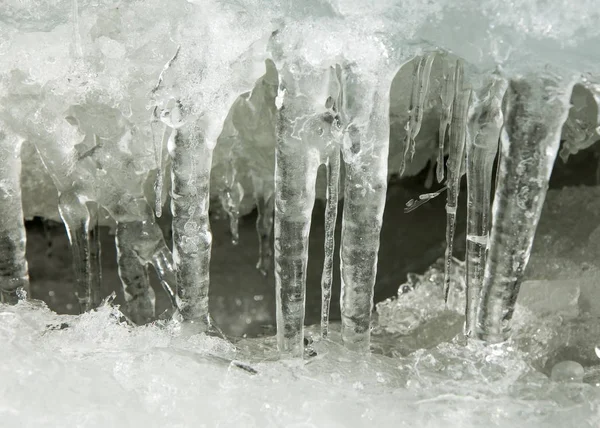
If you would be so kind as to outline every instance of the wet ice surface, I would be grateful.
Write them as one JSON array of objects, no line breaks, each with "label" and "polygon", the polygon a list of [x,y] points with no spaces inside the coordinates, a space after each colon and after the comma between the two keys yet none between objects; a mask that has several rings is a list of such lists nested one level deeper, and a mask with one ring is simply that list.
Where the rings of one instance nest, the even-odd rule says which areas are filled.
[{"label": "wet ice surface", "polygon": [[[409,339],[380,329],[374,339],[374,349],[379,352],[387,345],[386,355],[361,356],[339,346],[339,326],[332,325],[331,342],[312,341],[304,361],[278,361],[274,338],[245,339],[234,345],[216,337],[182,334],[176,324],[158,324],[132,328],[122,321],[117,307],[106,306],[80,316],[57,315],[33,302],[14,306],[0,305],[0,418],[4,427],[43,426],[118,427],[122,426],[173,427],[240,427],[342,427],[383,426],[438,427],[596,427],[600,421],[600,379],[564,379],[565,367],[552,369],[554,381],[536,368],[542,355],[547,355],[556,344],[552,339],[568,330],[555,316],[541,317],[523,307],[515,321],[515,339],[502,345],[484,346],[478,343],[464,344],[460,337],[447,343],[443,312],[435,313],[426,324],[433,330],[432,346],[402,356],[388,350]],[[592,353],[592,336],[600,340],[598,319],[581,318],[577,322],[587,325]],[[318,336],[318,327],[307,331]]]}]

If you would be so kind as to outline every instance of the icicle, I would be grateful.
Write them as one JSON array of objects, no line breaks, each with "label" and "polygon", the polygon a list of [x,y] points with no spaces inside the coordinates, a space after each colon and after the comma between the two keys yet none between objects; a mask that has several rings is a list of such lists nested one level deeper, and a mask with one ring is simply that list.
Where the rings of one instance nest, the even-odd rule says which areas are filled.
[{"label": "icicle", "polygon": [[436,55],[433,52],[421,57],[414,65],[413,82],[409,112],[409,117],[405,129],[406,133],[404,143],[404,151],[400,166],[399,174],[402,175],[405,169],[407,158],[410,152],[410,159],[413,159],[415,152],[415,140],[420,131],[424,110],[425,100],[427,96],[429,88],[429,79],[433,61]]},{"label": "icicle", "polygon": [[387,183],[387,165],[389,141],[389,89],[391,85],[392,76],[388,76],[390,81],[382,78],[377,87],[366,86],[363,80],[348,67],[342,73],[342,93],[350,95],[345,96],[340,109],[342,125],[348,129],[344,137],[343,154],[345,169],[344,202],[340,248],[342,341],[346,347],[362,352],[368,352],[370,345],[370,325],[377,266],[380,234],[386,197]]},{"label": "icicle", "polygon": [[[315,188],[317,172],[321,162],[322,151],[331,141],[331,118],[327,108],[327,101],[337,98],[334,69],[327,69],[321,75],[317,69],[312,79],[295,79],[287,69],[282,71],[283,76],[288,76],[289,82],[282,78],[282,84],[286,90],[279,113],[276,153],[275,176],[275,196],[274,239],[278,348],[283,355],[294,357],[302,357],[304,349],[303,326],[304,322],[306,275],[310,226],[315,197]],[[314,85],[317,78],[323,86]]]},{"label": "icicle", "polygon": [[442,193],[448,189],[445,185],[444,187],[435,192],[420,195],[418,199],[411,199],[405,204],[404,213],[408,213],[413,211],[422,205],[423,205],[438,196]]},{"label": "icicle", "polygon": [[172,128],[165,124],[163,126],[162,135],[160,139],[157,139],[155,129],[159,125],[159,121],[153,120],[151,123],[153,138],[155,155],[155,159],[157,166],[157,177],[154,185],[155,197],[155,212],[157,217],[162,217],[162,210],[163,200],[162,200],[164,181],[164,166],[163,151],[167,144],[172,133]]},{"label": "icicle", "polygon": [[139,220],[119,221],[117,225],[116,243],[118,251],[119,273],[122,281],[129,313],[133,321],[139,324],[146,323],[154,318],[155,312],[155,297],[147,278],[147,265],[152,264],[155,269],[162,286],[168,295],[174,307],[177,308],[177,301],[175,293],[175,274],[173,268],[172,254],[166,245],[162,232],[154,220],[150,207],[143,201],[135,200],[136,210],[139,214]]},{"label": "icicle", "polygon": [[0,302],[13,304],[17,302],[20,289],[28,291],[29,287],[28,268],[25,252],[26,236],[21,198],[21,182],[20,178],[21,166],[20,153],[21,143],[19,139],[0,128],[0,223]]},{"label": "icicle", "polygon": [[72,0],[72,38],[73,36],[72,53],[73,57],[78,59],[83,57],[83,52],[81,40],[79,20],[79,13],[78,0]]},{"label": "icicle", "polygon": [[467,160],[467,183],[468,189],[467,222],[466,284],[467,288],[466,317],[466,328],[465,333],[469,336],[475,331],[477,306],[481,292],[481,286],[484,271],[490,220],[492,172],[495,157],[497,153],[500,131],[503,123],[502,100],[506,89],[507,81],[495,75],[490,85],[486,87],[471,119],[470,128],[470,140],[466,146]]},{"label": "icicle", "polygon": [[454,92],[455,84],[455,72],[449,66],[448,61],[444,59],[443,62],[443,75],[444,83],[441,95],[441,114],[439,132],[438,154],[437,163],[436,176],[439,183],[443,182],[444,176],[444,165],[445,145],[446,135],[451,122],[452,116],[453,101],[455,96]]},{"label": "icicle", "polygon": [[467,123],[471,94],[471,89],[463,89],[463,66],[459,59],[456,64],[454,81],[455,83],[455,94],[452,111],[452,121],[450,126],[449,153],[449,157],[447,165],[447,199],[446,210],[447,214],[444,289],[445,300],[447,301],[450,283],[450,271],[452,262],[453,242],[455,233],[456,215],[460,185],[462,165],[464,161],[464,151],[467,134]]},{"label": "icicle", "polygon": [[[161,240],[160,245],[155,250],[151,258],[151,262],[161,283],[162,287],[170,298],[173,308],[178,308],[178,305],[176,291],[176,278],[175,274],[172,254],[165,242]],[[154,229],[159,229],[156,225]]]},{"label": "icicle", "polygon": [[304,144],[301,138],[295,136],[295,123],[298,117],[311,116],[313,112],[304,112],[294,105],[294,99],[286,96],[283,107],[280,111],[279,128],[276,151],[275,180],[275,206],[274,229],[275,270],[277,309],[277,323],[278,345],[281,354],[300,358],[303,354],[303,331],[305,304],[306,271],[308,259],[308,241],[315,195],[315,182],[319,165],[319,153]]},{"label": "icicle", "polygon": [[132,321],[138,325],[142,325],[152,321],[155,317],[155,294],[150,284],[146,265],[138,258],[135,249],[135,243],[139,236],[136,224],[118,223],[117,226],[115,240],[117,251],[118,272],[123,286],[127,314]]},{"label": "icicle", "polygon": [[272,183],[266,184],[263,179],[259,178],[256,174],[252,174],[252,180],[254,192],[254,197],[257,207],[256,229],[259,243],[259,258],[256,267],[262,275],[267,276],[271,266],[272,251],[271,236],[273,227],[274,205],[274,191]]},{"label": "icicle", "polygon": [[101,300],[100,292],[101,286],[100,253],[100,245],[98,237],[97,212],[97,207],[89,206],[70,191],[59,195],[59,212],[66,228],[73,254],[73,264],[75,272],[76,290],[81,312],[87,311],[98,306]]},{"label": "icicle", "polygon": [[326,163],[327,173],[327,180],[326,201],[325,220],[324,263],[321,281],[322,298],[321,313],[321,334],[324,338],[328,337],[330,305],[333,276],[333,267],[335,247],[335,230],[338,212],[339,194],[340,162],[340,153],[338,145],[336,144]]},{"label": "icicle", "polygon": [[[172,223],[173,239],[173,258],[176,275],[179,312],[183,319],[191,323],[197,324],[200,330],[206,330],[209,326],[208,299],[212,237],[209,220],[210,174],[212,162],[212,145],[205,141],[201,122],[193,120],[185,124],[174,120],[178,125],[169,151],[172,158],[171,170],[172,182],[171,209],[173,217]],[[178,104],[171,115],[181,116],[180,108]]]},{"label": "icicle", "polygon": [[[232,159],[228,163],[225,174],[225,186],[220,195],[221,204],[228,216],[230,224],[230,229],[232,244],[237,245],[239,241],[239,208],[244,196],[244,190],[240,182],[236,178],[237,173]],[[230,160],[234,154],[230,153]]]},{"label": "icicle", "polygon": [[511,80],[507,92],[507,111],[501,136],[501,150],[502,154],[492,211],[493,217],[488,254],[485,267],[481,297],[478,310],[477,337],[490,342],[504,341],[510,333],[510,324],[521,281],[527,264],[546,193],[550,176],[560,143],[561,130],[569,112],[572,83],[554,77],[530,76]]},{"label": "icicle", "polygon": [[[172,133],[172,126],[166,118],[158,115],[158,108],[154,107],[152,114],[151,125],[153,138],[155,159],[158,171],[154,186],[155,196],[155,212],[157,217],[162,217],[162,199],[164,179],[164,163],[163,151]],[[164,66],[159,76],[156,84],[152,90],[151,95],[156,93],[159,89],[163,81],[166,72],[177,58],[181,47],[178,46],[174,55]],[[159,118],[164,124],[161,139],[156,138],[156,129],[159,123]]]}]

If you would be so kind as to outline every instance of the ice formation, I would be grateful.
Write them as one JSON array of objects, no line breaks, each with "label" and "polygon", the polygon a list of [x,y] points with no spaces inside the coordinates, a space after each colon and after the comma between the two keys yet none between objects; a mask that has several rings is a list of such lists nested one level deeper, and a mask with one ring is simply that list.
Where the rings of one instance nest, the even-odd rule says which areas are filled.
[{"label": "ice formation", "polygon": [[[340,248],[341,310],[340,342],[355,355],[369,353],[379,246],[388,180],[391,174],[414,175],[428,164],[441,188],[408,203],[408,212],[446,191],[446,251],[440,272],[445,305],[460,307],[466,317],[464,332],[474,353],[482,352],[479,340],[492,344],[507,341],[556,156],[567,158],[599,140],[600,85],[600,6],[596,0],[581,0],[575,8],[569,0],[507,2],[363,0],[170,0],[130,1],[54,0],[41,2],[8,0],[0,8],[0,301],[15,305],[28,289],[24,217],[60,218],[67,230],[73,254],[77,295],[82,313],[98,307],[103,299],[99,224],[110,224],[115,232],[119,272],[130,320],[141,325],[156,319],[155,296],[149,282],[148,265],[153,267],[174,308],[166,315],[193,333],[217,332],[208,307],[212,238],[209,209],[218,204],[228,216],[233,244],[239,242],[238,218],[257,207],[258,269],[265,275],[275,274],[277,313],[277,345],[281,357],[302,357],[309,352],[304,325],[309,235],[315,199],[326,199],[320,336],[331,337],[329,318],[339,199],[343,199]],[[455,231],[462,176],[467,175],[466,269],[455,273]],[[553,379],[582,379],[583,375],[576,361],[552,368]],[[21,175],[56,190],[56,194],[22,193]],[[156,220],[165,215],[172,220],[172,250]],[[25,322],[19,311],[3,306],[2,320]],[[465,290],[454,290],[457,275],[464,277]],[[56,211],[45,202],[57,196]]]}]

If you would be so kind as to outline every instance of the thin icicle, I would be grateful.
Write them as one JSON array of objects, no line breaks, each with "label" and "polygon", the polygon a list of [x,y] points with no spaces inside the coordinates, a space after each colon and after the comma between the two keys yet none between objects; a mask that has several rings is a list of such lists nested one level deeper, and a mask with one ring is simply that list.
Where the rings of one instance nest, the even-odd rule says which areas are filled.
[{"label": "thin icicle", "polygon": [[138,257],[135,250],[135,241],[138,236],[136,224],[118,223],[117,226],[115,240],[117,251],[118,272],[122,283],[125,299],[125,306],[127,314],[132,321],[138,325],[142,325],[152,321],[155,317],[155,294],[150,284],[147,267]]},{"label": "thin icicle", "polygon": [[256,174],[252,174],[252,180],[254,192],[254,198],[256,203],[257,209],[256,229],[259,243],[259,258],[256,267],[263,276],[267,276],[271,266],[271,261],[273,254],[271,238],[273,227],[274,205],[274,191],[272,182],[267,185],[262,178],[258,177]]},{"label": "thin icicle", "polygon": [[463,66],[459,59],[456,64],[454,81],[455,83],[455,94],[452,111],[452,121],[450,126],[449,153],[449,158],[447,164],[447,198],[446,211],[447,215],[446,228],[446,241],[444,287],[444,292],[445,300],[447,301],[450,283],[450,274],[452,263],[453,244],[455,232],[456,219],[456,215],[460,185],[462,165],[464,161],[464,151],[467,134],[467,121],[471,95],[472,91],[469,89],[463,89]]},{"label": "thin icicle", "polygon": [[467,293],[465,333],[469,337],[476,329],[476,315],[484,272],[490,220],[492,173],[494,161],[498,150],[498,142],[503,122],[502,101],[507,85],[506,80],[494,75],[492,82],[485,89],[471,119],[470,126],[470,132],[471,138],[466,147],[468,199],[467,208],[467,228],[466,281]]},{"label": "thin icicle", "polygon": [[[157,217],[162,217],[162,200],[164,180],[164,163],[163,151],[166,146],[168,141],[172,134],[172,125],[169,118],[158,115],[158,108],[154,107],[152,114],[151,125],[153,138],[155,159],[157,167],[157,177],[154,185],[155,197],[155,212]],[[178,46],[175,53],[163,67],[159,76],[156,84],[151,91],[151,95],[155,94],[159,89],[163,81],[166,72],[177,58],[180,51],[181,46]],[[163,128],[161,139],[156,138],[156,129],[159,123],[159,119],[165,124]]]},{"label": "thin icicle", "polygon": [[429,79],[433,61],[436,55],[433,52],[423,56],[414,64],[413,81],[409,110],[409,116],[405,128],[406,133],[404,141],[404,152],[401,161],[399,172],[401,176],[404,172],[408,157],[410,152],[410,159],[413,159],[415,152],[415,140],[420,130],[423,116],[425,100],[427,96],[429,88]]},{"label": "thin icicle", "polygon": [[20,156],[21,142],[16,136],[10,135],[4,129],[0,128],[0,246],[0,302],[13,304],[17,302],[19,290],[29,291],[29,282],[27,261],[25,256],[26,236],[21,198],[21,184],[20,180],[21,164]]},{"label": "thin icicle", "polygon": [[[157,167],[157,175],[154,186],[155,196],[155,212],[157,217],[161,217],[162,215],[164,176],[165,173],[164,168],[164,162],[163,151],[172,133],[172,128],[165,124],[163,124],[160,138],[156,138],[156,128],[158,128],[160,122],[157,120],[153,120],[151,124],[154,146],[155,160]],[[155,117],[155,112],[152,116]]]},{"label": "thin icicle", "polygon": [[78,0],[72,0],[72,18],[71,16],[72,24],[72,54],[74,58],[79,59],[83,57],[83,51],[82,47],[80,30],[79,19],[79,9]]},{"label": "thin icicle", "polygon": [[326,166],[327,170],[327,184],[326,199],[325,222],[324,263],[321,281],[322,298],[321,313],[321,336],[325,338],[328,336],[329,324],[330,303],[333,278],[333,267],[335,247],[335,230],[338,212],[339,192],[340,164],[340,152],[337,144],[328,158]]},{"label": "thin icicle", "polygon": [[75,269],[76,293],[82,313],[98,306],[101,300],[100,291],[101,276],[100,267],[100,250],[97,229],[97,213],[95,209],[90,210],[85,202],[80,201],[74,193],[64,193],[59,196],[59,212],[66,228],[72,250],[74,271]]},{"label": "thin icicle", "polygon": [[478,338],[491,342],[504,341],[510,333],[510,323],[518,293],[529,258],[535,233],[547,190],[550,176],[560,143],[561,131],[569,111],[572,82],[554,77],[529,76],[511,80],[507,92],[507,111],[501,136],[501,159],[492,211],[493,217],[488,254],[486,262],[481,295],[477,316],[476,334]]},{"label": "thin icicle", "polygon": [[233,154],[230,153],[230,159],[227,164],[225,175],[225,186],[220,195],[221,205],[227,214],[229,219],[232,244],[237,245],[239,241],[239,209],[244,196],[244,190],[241,184],[237,179],[237,172],[233,163]]},{"label": "thin icicle", "polygon": [[444,179],[444,167],[445,147],[446,135],[452,119],[452,113],[454,97],[455,79],[455,72],[449,65],[447,60],[443,58],[443,75],[444,83],[440,97],[441,99],[441,114],[439,130],[438,153],[436,174],[437,180],[440,184]]}]

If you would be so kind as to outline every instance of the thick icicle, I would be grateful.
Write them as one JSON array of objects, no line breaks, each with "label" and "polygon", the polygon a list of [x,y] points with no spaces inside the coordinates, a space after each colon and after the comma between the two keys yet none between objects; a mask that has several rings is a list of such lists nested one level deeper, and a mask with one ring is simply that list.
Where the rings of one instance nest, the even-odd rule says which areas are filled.
[{"label": "thick icicle", "polygon": [[481,298],[478,310],[477,337],[490,342],[504,341],[510,333],[510,323],[519,289],[530,254],[535,233],[544,201],[552,169],[560,143],[561,130],[569,112],[572,83],[552,77],[539,76],[511,79],[507,92],[507,111],[501,136],[501,150],[502,154],[492,211],[493,217],[488,254],[483,281]]},{"label": "thick icicle", "polygon": [[335,247],[335,230],[338,212],[339,194],[340,162],[340,153],[339,148],[336,144],[327,160],[326,166],[327,170],[326,208],[325,213],[325,231],[324,252],[325,256],[321,280],[322,301],[321,310],[321,334],[324,338],[328,336],[329,324],[330,303],[333,278],[333,267]]},{"label": "thick icicle", "polygon": [[0,253],[0,302],[9,303],[16,303],[18,299],[18,290],[23,289],[28,292],[29,284],[27,261],[25,256],[26,236],[21,198],[21,182],[20,178],[21,166],[20,155],[21,141],[15,136],[11,135],[0,127]]},{"label": "thick icicle", "polygon": [[469,89],[463,89],[463,67],[461,62],[457,60],[455,71],[454,83],[455,81],[454,99],[452,111],[452,121],[450,126],[449,151],[449,156],[447,164],[447,197],[446,212],[447,214],[444,289],[445,300],[447,300],[449,291],[450,279],[450,273],[456,222],[456,212],[458,203],[458,199],[462,174],[461,170],[464,162],[464,151],[467,135],[467,123],[470,100],[472,91]]},{"label": "thick icicle", "polygon": [[469,336],[475,331],[477,306],[481,292],[481,286],[484,272],[490,220],[492,172],[494,162],[498,149],[498,142],[503,121],[502,106],[502,101],[507,85],[506,80],[494,75],[492,82],[484,89],[470,122],[470,139],[466,147],[467,159],[467,182],[468,190],[467,223],[466,283],[467,291],[465,333]]},{"label": "thick icicle", "polygon": [[98,234],[98,207],[94,204],[88,204],[80,199],[73,193],[62,193],[59,197],[59,212],[66,228],[72,251],[76,285],[76,293],[79,303],[81,312],[87,311],[98,306],[102,298],[101,289],[100,244]]},{"label": "thick icicle", "polygon": [[387,183],[387,165],[389,141],[389,89],[391,85],[392,75],[388,79],[382,78],[377,86],[373,87],[363,81],[349,67],[342,72],[342,83],[344,98],[340,109],[342,126],[346,127],[347,131],[344,136],[343,155],[345,168],[344,195],[344,203],[340,249],[342,341],[346,347],[362,352],[368,352],[370,345],[370,325],[377,266],[380,234],[386,197]]},{"label": "thick icicle", "polygon": [[439,130],[438,154],[437,161],[436,176],[439,183],[443,182],[444,176],[444,166],[445,144],[446,137],[451,121],[454,96],[455,80],[455,71],[450,68],[447,60],[443,58],[443,75],[444,83],[440,97],[441,99],[441,114]]},{"label": "thick icicle", "polygon": [[[178,127],[169,150],[172,160],[171,170],[172,182],[171,209],[173,217],[172,225],[173,235],[173,258],[176,275],[179,312],[183,319],[191,323],[197,324],[200,330],[206,330],[209,325],[209,316],[208,299],[212,237],[209,219],[210,175],[212,160],[212,145],[205,141],[202,123],[193,120]],[[178,106],[174,112],[179,116]]]},{"label": "thick icicle", "polygon": [[286,90],[279,118],[276,153],[275,178],[275,202],[274,235],[278,346],[281,353],[286,356],[299,357],[303,356],[303,328],[305,312],[306,271],[308,259],[309,234],[314,203],[317,172],[321,162],[321,151],[331,140],[331,121],[327,120],[330,116],[326,106],[328,100],[337,98],[332,82],[335,78],[332,68],[321,73],[317,72],[308,78],[297,79],[287,70],[282,71],[282,85]]},{"label": "thick icicle", "polygon": [[404,143],[404,152],[401,161],[399,175],[403,175],[406,165],[407,159],[410,152],[410,159],[413,159],[415,152],[415,140],[420,130],[423,117],[425,100],[428,94],[430,73],[435,55],[433,52],[423,56],[415,63],[413,75],[413,85],[411,95],[411,100],[409,110],[409,117],[405,127],[406,133]]},{"label": "thick icicle", "polygon": [[256,229],[259,243],[259,256],[256,268],[266,277],[271,267],[271,261],[273,253],[272,248],[271,238],[273,227],[274,205],[274,194],[273,183],[266,184],[264,180],[252,173],[252,180],[254,192],[254,199],[256,203],[257,209]]}]

